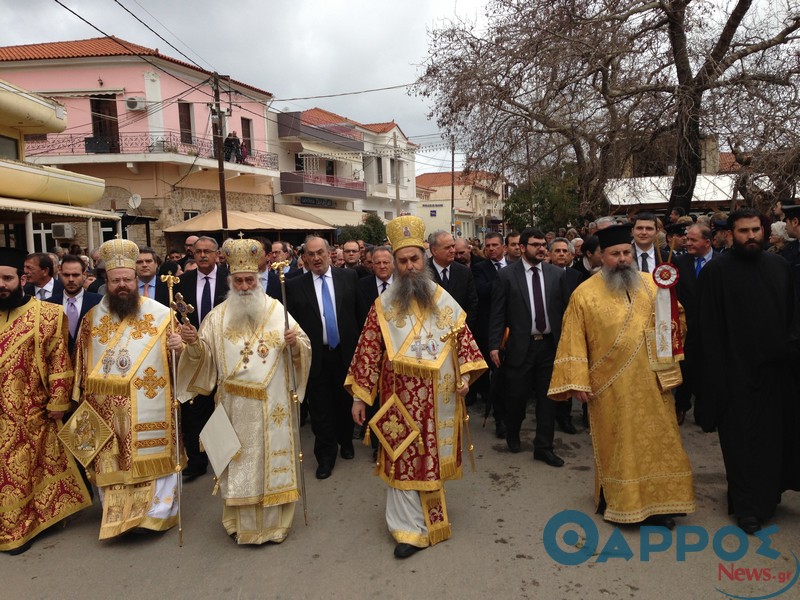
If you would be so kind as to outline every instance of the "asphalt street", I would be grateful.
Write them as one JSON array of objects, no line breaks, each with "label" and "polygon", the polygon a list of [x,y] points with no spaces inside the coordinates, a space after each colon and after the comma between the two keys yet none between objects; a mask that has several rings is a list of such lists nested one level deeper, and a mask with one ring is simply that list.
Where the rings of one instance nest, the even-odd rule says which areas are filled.
[{"label": "asphalt street", "polygon": [[[385,485],[374,475],[370,449],[357,443],[355,460],[338,460],[331,479],[316,481],[310,426],[303,427],[309,524],[305,526],[299,503],[291,536],[281,545],[237,546],[221,527],[221,497],[211,495],[213,481],[210,475],[183,486],[183,547],[178,546],[177,528],[162,534],[131,534],[104,543],[97,540],[101,513],[100,502],[37,538],[31,550],[19,556],[0,555],[0,599],[215,598],[491,598],[591,599],[618,598],[725,598],[724,593],[750,598],[766,596],[792,586],[776,597],[800,598],[800,586],[792,583],[800,568],[792,553],[800,553],[800,493],[786,493],[773,521],[778,530],[770,535],[772,550],[757,554],[762,542],[752,537],[745,540],[744,553],[737,552],[742,540],[722,528],[734,523],[726,513],[724,469],[716,434],[703,434],[688,415],[681,432],[693,466],[698,512],[678,520],[679,528],[666,536],[653,532],[641,540],[642,530],[634,525],[617,529],[594,513],[592,448],[589,434],[580,427],[577,435],[556,434],[556,452],[567,461],[562,469],[532,461],[532,420],[523,423],[523,452],[512,455],[495,435],[492,421],[482,428],[482,408],[472,407],[471,429],[476,451],[477,473],[471,472],[466,459],[463,479],[446,484],[453,538],[402,561],[392,557],[394,545],[384,523]],[[563,553],[587,552],[581,565],[563,565],[548,553],[543,536],[548,521],[563,510],[581,511],[597,530],[596,543],[590,527],[563,526],[551,537]],[[708,543],[701,549],[704,532],[708,533]]]}]

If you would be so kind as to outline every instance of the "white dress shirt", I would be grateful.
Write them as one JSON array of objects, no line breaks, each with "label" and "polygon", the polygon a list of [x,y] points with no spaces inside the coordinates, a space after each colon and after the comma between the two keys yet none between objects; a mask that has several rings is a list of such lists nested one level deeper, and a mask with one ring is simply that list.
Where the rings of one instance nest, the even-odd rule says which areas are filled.
[{"label": "white dress shirt", "polygon": [[[53,295],[54,282],[54,278],[50,278],[48,282],[44,286],[40,287],[34,286],[34,297],[38,299],[48,299]],[[45,297],[41,298],[40,290],[45,289]]]},{"label": "white dress shirt", "polygon": [[636,268],[641,271],[641,258],[642,254],[647,254],[647,261],[649,273],[653,273],[656,267],[655,246],[652,246],[647,250],[640,249],[637,245],[634,244],[635,251],[636,257]]},{"label": "white dress shirt", "polygon": [[[84,290],[85,289],[81,288],[78,293],[73,297],[75,302],[74,303],[77,310],[78,315],[80,315],[84,296]],[[62,305],[66,314],[68,303],[70,296],[67,295],[66,291],[64,291]]]}]

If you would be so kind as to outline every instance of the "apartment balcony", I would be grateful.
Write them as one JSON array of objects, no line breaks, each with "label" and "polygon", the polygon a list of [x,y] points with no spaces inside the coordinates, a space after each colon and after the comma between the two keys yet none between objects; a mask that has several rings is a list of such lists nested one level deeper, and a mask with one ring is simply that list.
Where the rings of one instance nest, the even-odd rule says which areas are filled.
[{"label": "apartment balcony", "polygon": [[281,172],[280,178],[281,184],[281,191],[283,195],[298,195],[316,197],[355,200],[366,198],[366,187],[363,181],[317,173],[305,172]]},{"label": "apartment balcony", "polygon": [[[141,133],[121,133],[117,136],[88,136],[84,134],[48,134],[45,139],[34,138],[26,141],[26,158],[36,162],[50,162],[48,157],[53,157],[52,162],[79,162],[67,159],[72,157],[91,156],[125,155],[119,162],[130,160],[130,155],[173,154],[209,160],[216,160],[213,138],[205,138],[193,137],[191,143],[185,142],[180,133],[170,132],[161,134]],[[278,171],[278,154],[251,149],[243,165]]]}]

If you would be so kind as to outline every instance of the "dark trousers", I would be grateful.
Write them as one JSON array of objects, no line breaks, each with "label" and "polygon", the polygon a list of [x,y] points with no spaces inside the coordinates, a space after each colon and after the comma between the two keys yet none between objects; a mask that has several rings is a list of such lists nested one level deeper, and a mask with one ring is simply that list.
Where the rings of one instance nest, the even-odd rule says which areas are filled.
[{"label": "dark trousers", "polygon": [[488,361],[490,365],[490,371],[489,375],[490,385],[489,397],[488,401],[491,405],[496,423],[505,422],[506,418],[506,404],[505,400],[506,394],[505,374],[506,368],[504,364],[501,364],[500,368],[496,368],[492,362]]},{"label": "dark trousers", "polygon": [[534,450],[552,450],[554,437],[555,411],[555,402],[547,397],[555,357],[556,345],[551,334],[539,341],[531,338],[525,358],[522,364],[516,367],[506,365],[504,372],[506,395],[506,424],[508,433],[518,435],[526,413],[526,402],[532,391],[535,398],[536,422],[536,432],[534,440]]},{"label": "dark trousers", "polygon": [[183,441],[188,460],[184,474],[193,474],[204,473],[208,466],[208,459],[206,453],[200,451],[199,434],[213,413],[215,407],[213,396],[198,395],[191,401],[181,404],[181,425]]},{"label": "dark trousers", "polygon": [[571,419],[571,415],[572,409],[573,404],[572,399],[569,399],[565,401],[560,401],[555,403],[555,416],[559,421],[567,421]]},{"label": "dark trousers", "polygon": [[341,349],[330,350],[324,347],[318,355],[314,353],[312,360],[321,362],[321,372],[314,376],[310,377],[307,388],[307,399],[310,403],[312,432],[315,436],[314,454],[319,464],[324,464],[332,467],[335,463],[339,446],[352,447],[353,430],[352,407],[353,400],[345,391],[343,387],[348,365],[343,364]]}]

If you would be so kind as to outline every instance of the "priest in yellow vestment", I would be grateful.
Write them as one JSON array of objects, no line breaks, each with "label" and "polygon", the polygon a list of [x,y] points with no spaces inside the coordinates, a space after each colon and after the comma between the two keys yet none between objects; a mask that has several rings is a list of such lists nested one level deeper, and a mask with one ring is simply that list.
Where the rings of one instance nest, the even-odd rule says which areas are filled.
[{"label": "priest in yellow vestment", "polygon": [[401,216],[391,221],[386,230],[394,252],[395,277],[389,289],[377,298],[368,315],[345,381],[345,387],[354,398],[353,419],[359,426],[364,422],[367,404],[372,404],[380,392],[381,406],[370,424],[380,440],[377,472],[388,485],[386,517],[388,527],[397,544],[394,553],[397,558],[406,558],[420,550],[450,537],[451,533],[444,495],[444,481],[461,478],[463,422],[466,415],[464,398],[471,384],[488,368],[466,323],[466,314],[448,292],[434,283],[426,267],[423,249],[424,223],[416,216]]},{"label": "priest in yellow vestment", "polygon": [[[258,240],[230,239],[221,246],[230,272],[230,291],[226,300],[212,310],[202,322],[199,333],[190,323],[181,327],[183,339],[188,345],[180,357],[178,377],[179,399],[186,400],[198,394],[208,394],[216,387],[216,410],[209,423],[213,425],[222,416],[232,425],[231,440],[222,439],[224,428],[209,429],[206,449],[218,475],[219,488],[224,501],[223,526],[238,544],[262,544],[266,542],[281,542],[287,537],[292,524],[296,502],[300,497],[298,408],[292,404],[290,369],[294,369],[297,398],[304,396],[311,360],[311,347],[308,337],[290,316],[287,330],[282,303],[266,295],[260,283],[258,264],[265,251]],[[211,445],[222,446],[231,441],[240,447],[220,474]],[[292,365],[287,358],[286,346],[291,347]]]},{"label": "priest in yellow vestment", "polygon": [[565,314],[548,396],[558,401],[574,397],[588,403],[595,460],[595,503],[606,520],[619,523],[646,523],[672,527],[676,524],[672,516],[695,511],[695,500],[690,463],[683,448],[669,388],[681,381],[667,376],[677,373],[677,363],[665,367],[658,362],[654,345],[654,311],[656,287],[651,275],[632,269],[631,225],[620,225],[598,231],[602,253],[603,269],[580,285],[572,295]]},{"label": "priest in yellow vestment", "polygon": [[19,554],[27,550],[35,536],[55,523],[91,504],[89,493],[72,458],[57,437],[61,416],[69,407],[73,375],[67,344],[67,325],[62,307],[23,295],[20,281],[25,253],[14,249],[0,248],[0,394],[0,551]]},{"label": "priest in yellow vestment", "polygon": [[[178,501],[177,492],[179,470],[175,451],[176,433],[172,415],[173,390],[170,363],[170,350],[183,347],[180,334],[169,335],[170,310],[152,299],[139,296],[135,268],[139,252],[136,244],[128,240],[115,239],[105,242],[98,251],[107,268],[107,292],[102,301],[87,313],[80,327],[76,348],[76,374],[73,399],[90,405],[94,418],[101,420],[105,427],[77,428],[73,432],[87,440],[81,445],[98,446],[87,471],[99,490],[104,508],[99,539],[111,538],[135,528],[163,531],[177,524]],[[111,431],[110,438],[92,442],[88,433],[106,429]]]}]

